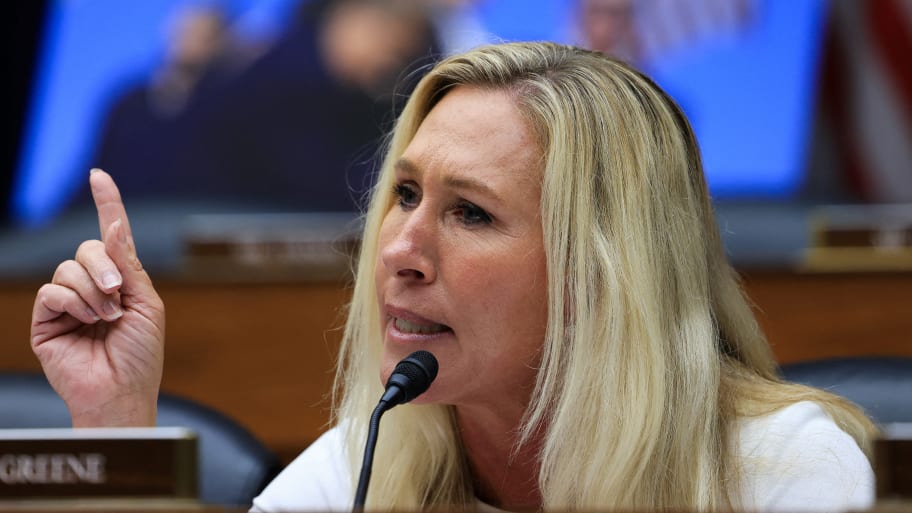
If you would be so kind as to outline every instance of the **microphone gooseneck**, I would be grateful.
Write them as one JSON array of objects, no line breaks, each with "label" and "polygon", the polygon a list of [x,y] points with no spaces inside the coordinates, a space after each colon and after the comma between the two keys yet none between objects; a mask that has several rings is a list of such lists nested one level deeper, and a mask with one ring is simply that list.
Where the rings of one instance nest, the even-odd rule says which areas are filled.
[{"label": "microphone gooseneck", "polygon": [[371,474],[373,457],[378,435],[380,418],[388,410],[400,404],[407,403],[426,391],[436,377],[438,370],[438,364],[434,355],[427,351],[421,350],[412,353],[397,364],[387,382],[385,391],[378,404],[371,415],[361,471],[354,500],[354,512],[363,510]]}]

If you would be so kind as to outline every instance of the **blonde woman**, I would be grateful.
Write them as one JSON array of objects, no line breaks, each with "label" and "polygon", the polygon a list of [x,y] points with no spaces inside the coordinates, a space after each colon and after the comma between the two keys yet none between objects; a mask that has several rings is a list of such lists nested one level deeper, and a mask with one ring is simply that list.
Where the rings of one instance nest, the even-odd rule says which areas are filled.
[{"label": "blonde woman", "polygon": [[[441,364],[438,378],[424,395],[384,416],[367,504],[370,509],[411,510],[437,507],[494,508],[511,511],[553,509],[835,511],[867,507],[873,500],[873,473],[865,455],[874,427],[849,403],[823,392],[779,381],[775,363],[720,246],[693,133],[679,108],[649,78],[601,54],[549,43],[512,43],[485,47],[442,61],[422,79],[398,121],[369,208],[337,376],[335,426],[305,451],[253,503],[256,511],[350,510],[370,414],[395,363],[418,348],[433,352]],[[161,371],[163,308],[136,256],[116,187],[101,171],[91,176],[105,238],[82,245],[74,262],[61,264],[53,282],[38,291],[32,343],[52,384],[67,402],[76,425],[151,424]],[[91,352],[91,343],[106,348],[106,358]],[[83,366],[96,365],[88,380]]]}]

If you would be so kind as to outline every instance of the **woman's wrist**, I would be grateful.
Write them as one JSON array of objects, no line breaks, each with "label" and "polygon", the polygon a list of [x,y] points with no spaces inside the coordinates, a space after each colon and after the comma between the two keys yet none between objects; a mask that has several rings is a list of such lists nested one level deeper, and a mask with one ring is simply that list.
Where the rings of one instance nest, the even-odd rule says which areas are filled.
[{"label": "woman's wrist", "polygon": [[111,427],[152,427],[156,425],[157,411],[157,401],[148,402],[144,401],[127,400],[107,403],[96,408],[85,409],[77,412],[71,411],[72,428]]}]

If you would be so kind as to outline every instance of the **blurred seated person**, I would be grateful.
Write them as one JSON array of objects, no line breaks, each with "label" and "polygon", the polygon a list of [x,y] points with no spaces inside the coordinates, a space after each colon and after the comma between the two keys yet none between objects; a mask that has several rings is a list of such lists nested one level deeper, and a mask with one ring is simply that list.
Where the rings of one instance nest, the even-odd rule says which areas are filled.
[{"label": "blurred seated person", "polygon": [[[443,60],[420,81],[398,120],[366,216],[356,280],[339,358],[334,424],[254,500],[253,511],[350,511],[370,416],[396,363],[419,348],[436,354],[441,370],[425,394],[386,415],[380,433],[367,507],[372,510],[413,511],[443,508],[519,511],[840,511],[869,508],[873,501],[873,472],[866,456],[875,427],[854,405],[823,391],[784,382],[721,244],[694,134],[679,107],[645,75],[603,54],[550,43],[511,43],[484,47]],[[164,306],[138,259],[122,200],[110,175],[96,170],[90,177],[104,240],[87,241],[36,295],[30,342],[51,384],[67,403],[75,426],[153,425],[164,356]]]},{"label": "blurred seated person", "polygon": [[579,46],[605,53],[641,68],[648,68],[650,60],[658,54],[676,51],[698,43],[704,39],[718,37],[729,37],[733,34],[748,32],[757,20],[757,0],[687,0],[669,3],[658,0],[573,0],[575,15],[572,38]]},{"label": "blurred seated person", "polygon": [[[414,72],[437,55],[435,36],[421,6],[402,0],[337,0],[301,3],[284,35],[253,62],[235,57],[242,44],[234,44],[232,53],[221,56],[221,61],[245,64],[231,67],[232,74],[220,73],[225,66],[207,66],[203,71],[214,74],[206,88],[188,99],[179,115],[139,130],[128,118],[109,121],[98,152],[91,165],[115,170],[124,193],[138,198],[191,199],[255,205],[267,210],[357,211],[362,194],[369,188],[383,132],[393,120],[396,98],[406,97],[417,76]],[[228,27],[216,32],[214,26],[184,23],[191,26],[176,34],[174,55],[192,54],[196,62],[213,59]],[[181,58],[167,60],[165,69],[181,68]]]},{"label": "blurred seated person", "polygon": [[589,49],[598,51],[630,63],[638,63],[641,59],[640,43],[637,28],[634,10],[634,0],[577,0],[576,15],[579,45]]},{"label": "blurred seated person", "polygon": [[[91,165],[123,170],[121,185],[125,192],[135,196],[168,194],[174,187],[168,180],[175,172],[189,136],[187,120],[200,98],[211,92],[217,83],[227,79],[228,74],[240,67],[230,41],[231,37],[224,11],[214,6],[195,5],[177,10],[169,19],[166,44],[161,62],[148,77],[130,81],[114,90],[114,99],[105,116]],[[89,196],[87,189],[81,199]]]}]

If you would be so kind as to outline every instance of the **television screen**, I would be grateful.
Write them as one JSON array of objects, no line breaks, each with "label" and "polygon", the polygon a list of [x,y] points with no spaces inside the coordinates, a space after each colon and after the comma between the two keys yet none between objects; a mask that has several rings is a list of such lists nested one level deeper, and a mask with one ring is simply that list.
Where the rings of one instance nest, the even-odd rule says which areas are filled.
[{"label": "television screen", "polygon": [[[808,161],[820,159],[813,143],[823,95],[818,85],[826,68],[822,59],[831,7],[828,1],[752,0],[483,0],[456,2],[389,2],[389,12],[357,13],[358,2],[263,0],[208,1],[174,0],[68,2],[48,1],[30,100],[9,199],[11,220],[21,230],[45,229],[90,206],[86,185],[89,168],[102,167],[113,174],[129,203],[160,211],[159,224],[195,213],[230,212],[358,212],[370,185],[384,136],[421,68],[436,58],[486,42],[549,39],[606,51],[634,64],[656,80],[683,108],[696,131],[712,196],[719,201],[787,202],[806,198],[808,186],[817,182]],[[402,5],[431,7],[419,11]]]},{"label": "television screen", "polygon": [[[176,62],[178,53],[216,53],[202,47],[217,38],[218,20],[207,27],[202,19],[189,19],[212,4],[174,0],[128,2],[101,0],[90,2],[51,2],[36,86],[14,192],[14,216],[23,223],[40,224],[56,216],[83,187],[87,170],[108,160],[125,167],[109,170],[132,181],[141,169],[147,176],[135,178],[146,192],[154,188],[164,196],[179,189],[179,184],[159,182],[180,179],[164,168],[185,166],[166,151],[202,151],[203,146],[229,143],[245,136],[194,137],[180,132],[179,123],[169,123],[192,98],[184,98],[177,84],[169,95],[165,66],[194,65]],[[709,184],[715,196],[790,197],[801,183],[813,105],[824,12],[824,1],[742,0],[734,2],[689,2],[669,10],[660,2],[644,2],[632,21],[646,37],[639,37],[637,55],[625,55],[657,80],[680,103],[692,121],[702,147]],[[578,25],[592,24],[591,18],[613,13],[576,13],[577,6],[569,0],[502,1],[473,5],[480,37],[468,44],[495,39],[554,39],[581,44]],[[268,2],[234,1],[222,8],[237,48],[264,45],[278,37],[293,16],[294,2],[273,0]],[[284,196],[283,186],[301,185],[269,169],[253,169],[255,156],[248,168],[228,165],[225,172],[258,173],[274,180],[275,196]],[[202,125],[215,132],[217,123],[233,124],[240,130],[279,132],[260,126],[244,126],[244,121],[264,119],[247,112]],[[304,159],[282,173],[320,174]],[[345,200],[335,205],[309,204],[304,196],[296,206],[303,210],[347,207]],[[187,173],[217,173],[222,161],[183,170]],[[192,137],[198,146],[196,150],[169,139]],[[276,115],[282,130],[302,128]],[[250,151],[284,151],[279,147],[251,146]],[[236,102],[237,109],[271,107],[265,102],[250,106]],[[235,66],[252,66],[235,55]],[[244,92],[270,91],[268,84]],[[154,85],[163,91],[157,96],[149,90]],[[146,111],[158,108],[158,120]],[[229,97],[219,109],[237,100]],[[193,35],[209,29],[213,34]],[[223,151],[225,158],[239,155]]]}]

